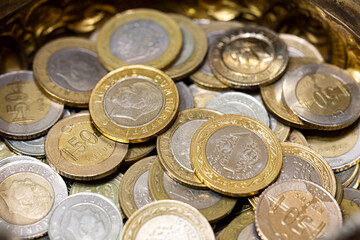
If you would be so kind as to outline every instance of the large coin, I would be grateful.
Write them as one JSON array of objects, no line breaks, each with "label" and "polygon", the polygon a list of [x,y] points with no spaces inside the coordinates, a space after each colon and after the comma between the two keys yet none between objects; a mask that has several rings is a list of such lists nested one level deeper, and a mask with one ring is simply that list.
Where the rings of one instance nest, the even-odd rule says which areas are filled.
[{"label": "large coin", "polygon": [[23,155],[33,156],[34,157],[41,158],[45,157],[45,151],[44,146],[45,140],[45,136],[41,136],[34,139],[26,140],[17,140],[9,139],[5,138],[4,140],[5,142],[13,151]]},{"label": "large coin", "polygon": [[325,62],[322,56],[315,46],[311,44],[311,43],[304,39],[295,35],[289,34],[280,34],[279,37],[286,43],[289,55],[289,57],[300,58],[313,58],[321,62]]},{"label": "large coin", "polygon": [[150,67],[138,65],[131,66],[120,68],[108,74],[97,84],[92,93],[89,106],[90,113],[95,126],[106,136],[114,140],[127,143],[142,142],[150,139],[162,133],[165,129],[174,119],[177,113],[179,102],[179,95],[175,83],[165,74],[160,70]]},{"label": "large coin", "polygon": [[131,240],[148,239],[151,237],[159,239],[180,239],[203,240],[216,240],[212,229],[209,223],[203,215],[197,210],[189,205],[188,204],[173,200],[162,200],[151,203],[140,209],[131,216],[126,223],[120,237],[121,240]]},{"label": "large coin", "polygon": [[349,186],[350,183],[354,180],[356,175],[359,170],[359,163],[357,163],[357,164],[345,170],[339,172],[335,172],[335,177],[336,175],[339,179],[343,187],[345,187]]},{"label": "large coin", "polygon": [[349,218],[360,211],[360,192],[358,189],[350,188],[344,188],[343,191],[343,198],[341,204],[340,202],[340,207],[345,221],[349,220]]}]

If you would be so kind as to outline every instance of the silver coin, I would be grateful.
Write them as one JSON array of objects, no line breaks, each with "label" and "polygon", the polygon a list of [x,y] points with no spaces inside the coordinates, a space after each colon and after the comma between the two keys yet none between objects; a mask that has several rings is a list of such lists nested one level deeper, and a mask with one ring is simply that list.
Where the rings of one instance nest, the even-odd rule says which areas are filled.
[{"label": "silver coin", "polygon": [[33,157],[27,156],[11,156],[0,160],[0,167],[1,167],[9,163],[10,163],[22,160],[27,160],[32,161],[41,162],[40,160]]},{"label": "silver coin", "polygon": [[[343,187],[347,187],[351,182],[348,182],[352,176],[354,178],[351,181],[355,179],[356,174],[359,170],[359,164],[357,164],[345,170],[338,172],[336,172],[334,173],[341,183],[342,183]],[[354,175],[355,173],[355,176]]]},{"label": "silver coin", "polygon": [[242,230],[238,236],[237,240],[261,240],[257,233],[256,229],[255,228],[255,224],[253,223],[251,223]]},{"label": "silver coin", "polygon": [[38,161],[20,160],[5,165],[0,168],[0,197],[2,200],[0,203],[0,226],[3,226],[16,236],[22,239],[31,239],[45,234],[48,230],[50,217],[58,203],[68,196],[66,186],[60,175],[47,165]]},{"label": "silver coin", "polygon": [[50,219],[49,230],[48,232],[50,239],[61,239],[68,240],[79,239],[96,240],[100,239],[113,240],[118,240],[120,234],[123,226],[122,218],[118,209],[109,199],[101,195],[93,193],[78,193],[67,198],[58,204],[53,213]]},{"label": "silver coin", "polygon": [[61,117],[64,106],[49,99],[44,95],[40,91],[35,84],[32,71],[14,71],[12,72],[0,75],[0,132],[8,138],[23,139],[28,139],[36,137],[47,131]]},{"label": "silver coin", "polygon": [[310,58],[314,58],[321,62],[325,62],[321,54],[316,47],[309,42],[302,38],[295,35],[289,34],[279,34],[279,37],[286,43],[289,55],[289,57],[299,57],[304,58],[302,57]]},{"label": "silver coin", "polygon": [[176,86],[178,90],[179,96],[179,112],[186,109],[193,108],[194,106],[194,101],[193,96],[190,90],[184,82],[180,81],[181,82],[176,82]]},{"label": "silver coin", "polygon": [[240,114],[252,117],[260,121],[269,126],[269,119],[268,114],[264,106],[258,101],[253,97],[247,94],[239,92],[228,92],[215,97],[205,104],[205,108],[208,108],[219,111],[225,114]]},{"label": "silver coin", "polygon": [[16,140],[8,139],[4,138],[4,140],[12,150],[16,152],[21,154],[26,155],[37,157],[44,157],[45,155],[45,145],[44,147],[45,141],[45,137],[47,136],[42,136],[37,138],[29,140]]}]

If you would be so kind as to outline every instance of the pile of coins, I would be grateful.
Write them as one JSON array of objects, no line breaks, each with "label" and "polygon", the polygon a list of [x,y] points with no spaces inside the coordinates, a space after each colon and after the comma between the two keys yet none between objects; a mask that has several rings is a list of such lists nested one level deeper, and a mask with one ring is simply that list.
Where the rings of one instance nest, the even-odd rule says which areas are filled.
[{"label": "pile of coins", "polygon": [[333,65],[326,64],[317,49],[307,41],[294,35],[277,33],[264,27],[245,25],[239,22],[222,22],[203,20],[192,20],[179,14],[168,14],[149,9],[131,9],[116,15],[88,38],[67,37],[54,40],[42,46],[35,56],[32,70],[13,71],[0,75],[0,133],[4,137],[0,150],[0,232],[5,235],[0,238],[41,239],[210,239],[331,239],[359,208],[360,158],[359,118],[360,114],[360,86],[349,73]]}]

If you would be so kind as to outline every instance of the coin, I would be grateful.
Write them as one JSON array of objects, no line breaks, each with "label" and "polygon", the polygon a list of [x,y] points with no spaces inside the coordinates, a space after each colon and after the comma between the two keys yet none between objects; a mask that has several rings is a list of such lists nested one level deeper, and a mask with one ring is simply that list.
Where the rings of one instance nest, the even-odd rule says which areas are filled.
[{"label": "coin", "polygon": [[165,68],[172,64],[180,52],[182,44],[182,39],[181,32],[177,24],[172,18],[165,14],[156,10],[148,9],[132,9],[116,15],[106,22],[102,27],[97,39],[97,48],[100,60],[108,70],[113,70],[131,64],[141,64],[150,66],[161,69]]},{"label": "coin", "polygon": [[153,201],[150,194],[148,184],[149,169],[150,169],[152,163],[156,160],[157,156],[151,156],[138,161],[133,164],[125,173],[119,186],[119,197],[120,205],[124,213],[128,218],[138,209],[152,202]]},{"label": "coin", "polygon": [[207,102],[213,98],[223,93],[223,92],[218,91],[214,91],[206,89],[200,87],[195,84],[191,84],[189,87],[190,90],[193,96],[194,102],[194,107],[196,108],[200,108],[204,107]]},{"label": "coin", "polygon": [[292,129],[287,139],[288,142],[290,142],[298,144],[309,147],[309,144],[304,135],[299,131],[295,129]]},{"label": "coin", "polygon": [[129,164],[134,162],[147,156],[156,148],[156,143],[155,139],[140,143],[129,144],[129,147],[128,152],[124,160],[125,165],[126,164]]},{"label": "coin", "polygon": [[178,80],[183,78],[189,75],[195,71],[197,67],[201,64],[207,52],[207,37],[203,29],[196,24],[190,19],[182,15],[178,14],[168,14],[178,25],[181,31],[183,40],[180,54],[174,63],[164,71],[174,80]]},{"label": "coin", "polygon": [[343,187],[347,187],[354,179],[356,175],[359,170],[359,163],[357,163],[357,164],[345,170],[339,172],[335,172],[335,174],[339,179]]},{"label": "coin", "polygon": [[358,189],[350,188],[344,188],[343,190],[343,194],[344,193],[342,202],[340,203],[340,207],[345,221],[349,220],[349,218],[360,211],[360,192]]},{"label": "coin", "polygon": [[123,160],[128,150],[128,145],[115,142],[103,136],[96,130],[92,124],[89,113],[78,113],[61,120],[52,127],[48,133],[45,142],[45,152],[50,165],[63,176],[73,179],[80,180],[93,180],[101,178],[111,174],[117,169]]},{"label": "coin", "polygon": [[96,84],[107,72],[98,59],[96,49],[96,45],[90,41],[86,39],[75,37],[68,37],[54,40],[41,47],[35,56],[33,66],[35,79],[41,89],[51,98],[63,104],[79,107],[87,107],[92,89],[94,88]]},{"label": "coin", "polygon": [[269,29],[263,27],[247,26],[227,31],[223,36],[213,43],[209,51],[210,66],[215,76],[221,81],[227,85],[234,88],[255,88],[269,84],[274,81],[285,71],[288,60],[287,45],[280,39],[276,33]]},{"label": "coin", "polygon": [[32,239],[44,235],[48,230],[49,219],[53,212],[55,207],[59,202],[67,197],[66,185],[60,176],[52,169],[47,165],[38,161],[18,160],[7,164],[0,168],[0,196],[2,200],[0,202],[0,225],[4,227],[17,237],[23,239]]},{"label": "coin", "polygon": [[58,204],[53,213],[50,219],[49,230],[48,232],[50,239],[99,239],[118,240],[123,226],[122,218],[119,211],[112,201],[101,195],[92,193],[78,193],[67,198]]},{"label": "coin", "polygon": [[336,184],[336,189],[337,189],[336,193],[335,198],[339,204],[340,204],[343,198],[343,187],[338,177],[335,174]]},{"label": "coin", "polygon": [[360,115],[360,103],[360,86],[354,79],[343,70],[333,65],[313,63],[298,68],[291,72],[284,81],[283,86],[283,95],[287,106],[305,123],[310,126],[325,130],[334,130],[344,128],[357,120]]},{"label": "coin", "polygon": [[168,76],[161,71],[151,67],[136,65],[120,68],[108,74],[97,84],[92,93],[89,106],[90,113],[95,126],[106,136],[111,139],[122,142],[129,143],[142,142],[150,139],[162,133],[174,119],[177,113],[179,102],[179,97],[178,92],[174,83]]},{"label": "coin", "polygon": [[289,135],[290,131],[290,127],[281,123],[282,122],[277,121],[275,117],[271,116],[273,115],[268,113],[270,121],[270,128],[275,134],[278,138],[280,142],[282,142],[286,140]]},{"label": "coin", "polygon": [[41,162],[40,160],[33,157],[27,156],[22,156],[14,155],[16,156],[11,156],[4,158],[0,160],[0,167],[1,167],[9,163],[15,162],[21,160],[27,160],[32,161]]},{"label": "coin", "polygon": [[5,143],[10,147],[13,151],[23,155],[34,156],[34,157],[41,158],[45,157],[44,142],[45,144],[45,136],[41,136],[34,139],[28,140],[16,140],[4,138]]},{"label": "coin", "polygon": [[346,71],[354,78],[356,82],[360,84],[360,73],[358,69],[351,68],[347,68]]},{"label": "coin", "polygon": [[199,128],[192,139],[190,152],[191,162],[197,176],[210,188],[217,192],[231,196],[247,196],[254,195],[274,181],[280,172],[282,163],[282,153],[280,144],[275,134],[264,124],[248,116],[233,114],[228,114],[210,119]]},{"label": "coin", "polygon": [[212,228],[204,216],[197,210],[189,205],[188,204],[173,200],[161,200],[149,204],[141,208],[130,217],[126,223],[120,237],[121,240],[125,240],[146,239],[153,235],[154,238],[171,239],[181,239],[204,240],[215,240],[215,237]]},{"label": "coin", "polygon": [[[229,87],[218,80],[214,75],[210,67],[210,57],[208,52],[203,62],[198,71],[190,76],[191,80],[200,85],[208,88],[220,90],[228,89]],[[209,50],[211,45],[229,29],[235,28],[243,26],[243,24],[238,22],[233,21],[227,22],[218,22],[214,21],[207,24],[201,26],[206,33],[208,42]]]},{"label": "coin", "polygon": [[359,187],[360,183],[360,171],[358,171],[355,176],[355,177],[348,186],[348,188],[352,188],[357,189]]},{"label": "coin", "polygon": [[176,85],[179,95],[179,108],[178,110],[179,112],[185,110],[185,109],[194,108],[194,100],[192,94],[190,90],[183,81],[180,81],[176,83]]},{"label": "coin", "polygon": [[269,187],[261,194],[255,213],[255,222],[257,231],[261,239],[277,239],[281,238],[294,239],[328,239],[332,234],[337,232],[342,227],[342,217],[339,205],[329,192],[315,183],[309,181],[296,179],[290,179],[277,182]]},{"label": "coin", "polygon": [[161,164],[165,169],[171,178],[184,184],[191,187],[206,189],[207,188],[199,179],[195,174],[191,164],[190,149],[192,138],[199,127],[209,119],[210,119],[223,114],[214,110],[194,108],[182,111],[179,114],[173,125],[164,133],[157,138],[157,150]]},{"label": "coin", "polygon": [[0,133],[8,138],[17,139],[29,139],[34,138],[43,134],[61,117],[63,110],[63,105],[50,100],[39,90],[34,81],[32,71],[14,71],[12,72],[0,75]]},{"label": "coin", "polygon": [[1,161],[1,160],[7,157],[16,155],[15,153],[10,150],[1,138],[0,139],[0,163]]}]

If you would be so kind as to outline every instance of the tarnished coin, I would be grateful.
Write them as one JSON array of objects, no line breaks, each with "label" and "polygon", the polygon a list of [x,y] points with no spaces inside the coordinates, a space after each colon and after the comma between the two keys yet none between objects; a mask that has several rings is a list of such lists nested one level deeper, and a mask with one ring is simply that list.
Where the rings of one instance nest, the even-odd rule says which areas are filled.
[{"label": "tarnished coin", "polygon": [[75,37],[68,37],[55,40],[46,44],[39,50],[35,56],[33,66],[35,80],[48,96],[58,102],[68,105],[79,107],[87,107],[92,89],[94,88],[96,84],[107,72],[98,59],[95,44],[86,39]]},{"label": "tarnished coin", "polygon": [[8,157],[16,155],[15,153],[10,150],[4,142],[4,141],[1,137],[0,139],[0,161],[5,158]]},{"label": "tarnished coin", "polygon": [[103,25],[97,39],[97,49],[99,54],[99,58],[106,68],[113,70],[131,64],[141,64],[150,66],[161,69],[167,67],[173,63],[180,52],[182,44],[182,38],[180,29],[174,20],[167,15],[159,11],[150,9],[132,9],[116,15]]},{"label": "tarnished coin", "polygon": [[343,191],[343,198],[341,204],[340,202],[340,207],[345,221],[349,220],[349,218],[360,211],[360,192],[358,189],[350,188],[344,188]]},{"label": "tarnished coin", "polygon": [[112,201],[101,195],[93,193],[78,193],[67,198],[58,204],[51,217],[48,232],[50,239],[97,239],[118,240],[123,226],[122,218],[119,211]]},{"label": "tarnished coin", "polygon": [[197,176],[210,188],[217,192],[231,196],[247,196],[254,195],[274,181],[280,172],[282,163],[282,153],[280,144],[275,134],[264,124],[248,116],[233,114],[229,114],[210,119],[199,128],[192,139],[190,153],[192,166]]},{"label": "tarnished coin", "polygon": [[4,140],[5,142],[13,151],[23,155],[33,156],[34,157],[41,158],[45,157],[45,151],[44,146],[45,140],[45,136],[41,136],[34,139],[28,140],[17,140],[9,139],[5,138]]},{"label": "tarnished coin", "polygon": [[255,213],[255,222],[257,231],[260,237],[265,240],[276,239],[281,239],[285,238],[290,240],[309,239],[327,239],[341,228],[342,224],[342,217],[339,205],[329,192],[315,183],[309,181],[297,179],[290,179],[277,182],[269,187],[261,194]]},{"label": "tarnished coin", "polygon": [[80,180],[95,180],[106,176],[116,171],[126,155],[129,145],[115,142],[105,137],[94,128],[89,113],[78,113],[63,119],[54,125],[48,133],[45,142],[45,152],[50,165],[63,176],[73,179]]},{"label": "tarnished coin", "polygon": [[11,156],[1,159],[0,160],[0,167],[1,167],[9,163],[16,162],[16,161],[25,160],[32,161],[41,162],[40,160],[33,157],[27,156],[20,156],[14,155],[16,156]]},{"label": "tarnished coin", "polygon": [[131,216],[126,223],[120,237],[121,240],[126,240],[147,239],[150,237],[161,239],[180,239],[203,240],[216,240],[212,229],[209,223],[203,215],[196,209],[188,204],[173,200],[161,200],[149,204],[140,209]]},{"label": "tarnished coin", "polygon": [[120,68],[108,74],[97,84],[92,93],[89,106],[90,113],[95,126],[106,136],[111,139],[122,142],[129,143],[142,142],[150,139],[162,133],[165,129],[174,119],[177,113],[179,102],[179,95],[175,83],[165,74],[160,70],[150,67],[138,65],[131,66]]},{"label": "tarnished coin", "polygon": [[47,165],[38,161],[19,160],[7,164],[0,168],[0,226],[4,226],[8,230],[17,237],[23,239],[32,239],[43,235],[48,231],[49,219],[58,203],[68,196],[66,186],[62,178],[52,169]]},{"label": "tarnished coin", "polygon": [[217,221],[229,214],[234,207],[238,199],[223,196],[209,189],[207,190],[202,190],[189,187],[181,184],[173,180],[166,174],[158,159],[152,165],[149,172],[149,178],[148,182],[150,191],[150,194],[155,201],[170,199],[180,201],[188,204],[199,210],[201,214],[203,214],[210,223]]},{"label": "tarnished coin", "polygon": [[309,147],[309,144],[306,139],[304,135],[299,131],[295,129],[292,129],[287,139],[288,142],[290,142],[298,144]]},{"label": "tarnished coin", "polygon": [[193,96],[190,90],[186,85],[184,82],[180,81],[181,82],[177,82],[176,85],[179,95],[179,108],[178,110],[179,112],[185,110],[185,109],[194,108],[194,101]]},{"label": "tarnished coin", "polygon": [[161,164],[173,179],[191,187],[207,189],[206,185],[203,184],[195,174],[191,164],[190,153],[190,147],[193,136],[198,128],[209,119],[210,119],[223,114],[214,110],[194,108],[182,111],[179,114],[173,125],[164,133],[157,138],[157,150]]},{"label": "tarnished coin", "polygon": [[357,164],[345,170],[339,172],[335,172],[335,177],[336,175],[339,179],[343,187],[347,187],[354,179],[356,175],[359,170],[359,163],[357,163]]},{"label": "tarnished coin", "polygon": [[223,37],[214,42],[209,51],[210,66],[215,76],[221,81],[227,85],[234,88],[254,88],[269,84],[277,79],[283,73],[286,68],[288,60],[287,45],[280,39],[276,33],[269,29],[263,27],[247,26],[227,31]]},{"label": "tarnished coin", "polygon": [[34,81],[33,74],[31,71],[16,71],[0,75],[0,134],[13,139],[29,139],[34,138],[43,134],[61,117],[64,106],[49,99],[39,90]]},{"label": "tarnished coin", "polygon": [[128,152],[124,160],[124,164],[130,164],[149,155],[156,147],[156,139],[155,139],[140,143],[129,144],[129,147]]},{"label": "tarnished coin", "polygon": [[153,201],[151,197],[148,185],[148,181],[149,171],[152,164],[157,158],[157,156],[150,156],[135,163],[126,171],[119,186],[119,197],[120,205],[124,213],[128,218],[138,209],[152,202]]},{"label": "tarnished coin", "polygon": [[178,14],[167,14],[179,25],[182,35],[182,46],[181,51],[178,57],[174,63],[165,70],[165,73],[169,75],[173,80],[178,80],[183,78],[189,75],[195,71],[197,67],[201,64],[207,52],[208,45],[207,44],[207,37],[203,29],[195,23],[190,19],[182,15]]},{"label": "tarnished coin", "polygon": [[357,120],[360,115],[360,85],[347,73],[343,70],[333,65],[315,63],[302,66],[289,73],[283,84],[283,95],[287,106],[306,124],[324,130],[334,130],[344,128]]}]

